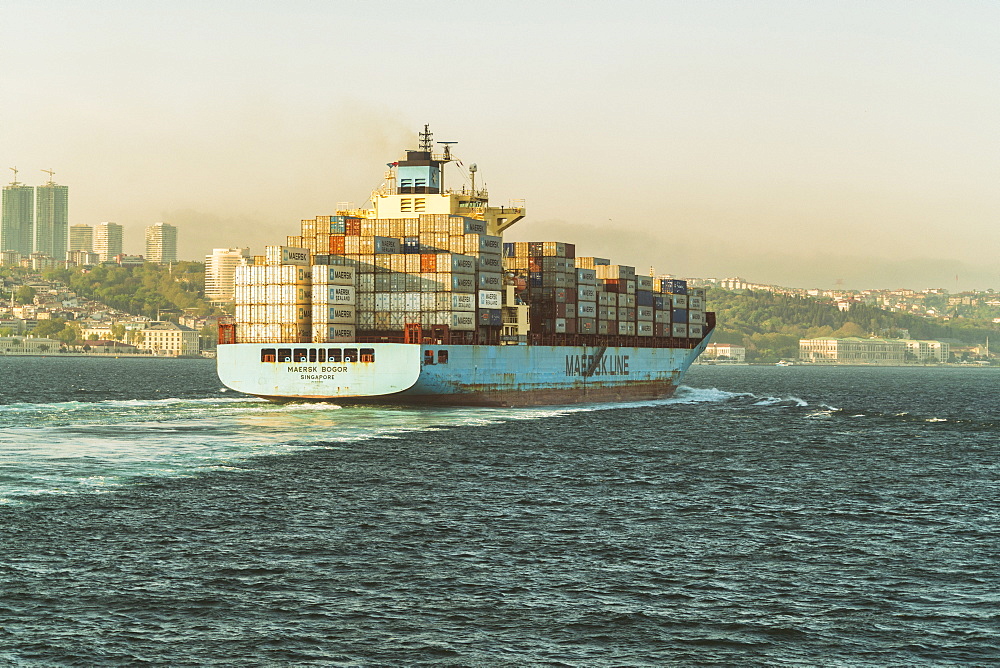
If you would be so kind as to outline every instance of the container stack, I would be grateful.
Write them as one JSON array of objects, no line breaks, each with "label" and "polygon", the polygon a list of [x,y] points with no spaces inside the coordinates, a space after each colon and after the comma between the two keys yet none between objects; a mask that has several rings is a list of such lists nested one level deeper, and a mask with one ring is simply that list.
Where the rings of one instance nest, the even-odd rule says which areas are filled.
[{"label": "container stack", "polygon": [[584,311],[585,326],[596,328],[596,318],[591,316],[591,302],[595,305],[593,310],[596,317],[596,292],[590,300],[590,292],[586,291],[586,306],[578,305],[579,285],[575,259],[575,245],[562,242],[514,242],[504,244],[504,270],[520,279],[524,287],[519,297],[529,305],[530,328],[532,333],[549,334],[576,334],[580,329],[580,309]]},{"label": "container stack", "polygon": [[576,257],[573,244],[557,242],[517,242],[504,244],[504,268],[526,286],[519,295],[530,307],[531,332],[543,334],[568,334],[673,338],[702,338],[705,321],[703,289],[699,289],[696,297],[689,297],[686,281],[671,279],[657,280],[647,276],[638,276],[633,266],[613,264],[608,259],[593,257]]},{"label": "container stack", "polygon": [[312,339],[313,343],[346,342],[354,341],[356,336],[356,302],[355,267],[323,264],[312,266],[312,290],[311,294],[312,314]]},{"label": "container stack", "polygon": [[332,282],[313,291],[314,338],[326,340],[347,334],[349,323],[355,326],[354,337],[398,333],[417,323],[424,332],[442,326],[456,332],[491,331],[502,326],[503,286],[501,237],[487,235],[485,221],[463,216],[440,214],[418,214],[415,218],[373,219],[348,216],[322,216],[301,222],[301,236],[288,237],[288,242],[311,250],[314,267],[329,266],[328,273],[317,272],[318,276],[330,276],[335,267],[349,267],[355,271],[354,318],[352,323],[336,321],[330,317],[347,317],[346,307],[342,316],[330,316]]},{"label": "container stack", "polygon": [[269,247],[266,256],[273,263],[261,265],[239,266],[235,268],[235,309],[236,343],[309,342],[312,334],[312,296],[311,267],[306,264],[281,264],[283,251],[287,263],[289,256],[301,256],[300,249],[289,249],[285,247]]}]

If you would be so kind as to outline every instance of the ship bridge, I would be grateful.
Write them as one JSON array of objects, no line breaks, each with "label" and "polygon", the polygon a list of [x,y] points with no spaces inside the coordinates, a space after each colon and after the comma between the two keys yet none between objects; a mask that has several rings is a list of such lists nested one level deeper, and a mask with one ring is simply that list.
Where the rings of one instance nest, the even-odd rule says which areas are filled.
[{"label": "ship bridge", "polygon": [[456,161],[451,152],[451,142],[438,142],[444,147],[442,152],[433,152],[432,135],[426,125],[420,134],[421,146],[416,150],[407,150],[403,159],[387,165],[384,185],[372,193],[373,210],[370,215],[375,218],[384,219],[414,218],[424,214],[458,215],[486,221],[488,234],[498,236],[525,216],[523,201],[500,207],[489,206],[487,190],[475,187],[476,165],[469,166],[470,186],[464,186],[460,189],[447,189],[444,182],[444,165]]}]

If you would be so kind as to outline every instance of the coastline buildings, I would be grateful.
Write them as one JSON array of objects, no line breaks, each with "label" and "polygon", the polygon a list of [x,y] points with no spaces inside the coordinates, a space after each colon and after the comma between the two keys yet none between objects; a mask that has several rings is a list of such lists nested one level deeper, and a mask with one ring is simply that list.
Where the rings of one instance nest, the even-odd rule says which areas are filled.
[{"label": "coastline buildings", "polygon": [[51,178],[52,172],[50,171],[50,181],[36,188],[35,251],[58,261],[64,260],[67,250],[68,224],[68,187],[56,184]]},{"label": "coastline buildings", "polygon": [[115,256],[123,253],[123,227],[117,223],[109,222],[103,222],[94,227],[93,234],[93,251],[97,253],[101,262],[105,262],[112,261]]},{"label": "coastline buildings", "polygon": [[25,257],[29,256],[33,250],[34,222],[34,187],[17,182],[17,169],[13,181],[2,189],[2,218],[0,218],[0,251],[14,251]]},{"label": "coastline buildings", "polygon": [[177,228],[169,224],[159,222],[145,228],[146,251],[145,256],[146,261],[159,264],[177,263]]},{"label": "coastline buildings", "polygon": [[721,343],[710,343],[706,348],[703,355],[705,359],[711,359],[736,362],[745,362],[746,356],[746,348],[738,345]]},{"label": "coastline buildings", "polygon": [[235,281],[235,268],[245,263],[250,256],[250,248],[227,248],[223,249],[213,249],[212,255],[206,256],[205,265],[205,297],[212,302],[227,303],[234,301]]},{"label": "coastline buildings", "polygon": [[940,363],[949,361],[950,347],[947,342],[928,340],[896,339],[848,337],[836,338],[803,339],[799,341],[800,361],[811,363],[840,364],[903,364],[907,362]]}]

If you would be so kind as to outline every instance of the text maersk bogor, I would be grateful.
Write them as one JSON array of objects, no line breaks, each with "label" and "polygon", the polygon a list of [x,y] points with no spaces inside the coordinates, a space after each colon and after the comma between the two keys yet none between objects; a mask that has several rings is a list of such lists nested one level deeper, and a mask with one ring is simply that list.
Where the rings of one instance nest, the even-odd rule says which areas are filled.
[{"label": "text maersk bogor", "polygon": [[[603,356],[598,360],[594,369],[589,369],[595,362],[595,355],[566,355],[566,376],[597,375],[629,375],[629,355],[613,355]],[[291,373],[300,373],[300,379],[306,380],[329,379],[335,378],[332,374],[348,372],[348,366],[288,366],[285,371]]]},{"label": "text maersk bogor", "polygon": [[348,367],[344,366],[291,366],[286,368],[286,372],[293,373],[300,373],[300,379],[305,380],[311,380],[334,379],[336,373],[343,373],[348,371]]}]

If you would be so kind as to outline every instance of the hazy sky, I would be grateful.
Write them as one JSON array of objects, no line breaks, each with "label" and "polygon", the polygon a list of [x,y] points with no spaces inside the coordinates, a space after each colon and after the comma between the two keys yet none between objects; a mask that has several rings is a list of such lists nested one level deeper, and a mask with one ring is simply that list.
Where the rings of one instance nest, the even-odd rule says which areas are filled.
[{"label": "hazy sky", "polygon": [[[120,222],[126,226],[126,252],[143,252],[142,227],[160,220],[178,225],[181,258],[200,259],[214,247],[251,246],[255,253],[297,231],[299,219],[332,213],[338,202],[364,203],[390,161],[415,144],[417,129],[429,122],[437,140],[459,141],[454,152],[467,166],[475,161],[495,204],[523,198],[530,215],[509,232],[508,240],[555,239],[576,242],[580,252],[677,275],[729,277],[798,286],[1000,288],[1000,2],[808,1],[422,2],[77,2],[52,0],[41,3],[5,3],[0,19],[0,158],[30,184],[43,183],[52,167],[57,182],[70,187],[70,223]],[[453,185],[464,177],[456,168],[446,176]]]}]

